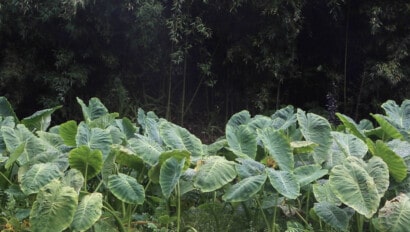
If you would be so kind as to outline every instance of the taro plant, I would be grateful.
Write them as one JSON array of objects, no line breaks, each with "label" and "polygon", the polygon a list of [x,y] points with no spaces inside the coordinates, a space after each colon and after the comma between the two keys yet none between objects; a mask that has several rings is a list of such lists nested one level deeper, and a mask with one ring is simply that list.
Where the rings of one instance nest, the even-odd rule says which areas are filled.
[{"label": "taro plant", "polygon": [[324,117],[288,106],[269,116],[258,115],[252,116],[245,110],[233,115],[225,126],[225,136],[208,145],[184,128],[159,117],[152,112],[138,111],[136,121],[109,112],[99,99],[91,98],[87,103],[77,98],[84,119],[79,122],[72,120],[51,127],[51,116],[60,106],[39,111],[28,117],[19,120],[6,98],[0,96],[0,221],[2,230],[37,231],[199,231],[203,230],[226,231],[250,230],[285,231],[406,231],[409,226],[410,210],[409,198],[410,180],[408,173],[410,162],[410,100],[405,100],[400,106],[391,100],[381,105],[386,114],[371,114],[377,125],[366,119],[357,123],[346,115],[336,114],[342,124],[334,128]]}]

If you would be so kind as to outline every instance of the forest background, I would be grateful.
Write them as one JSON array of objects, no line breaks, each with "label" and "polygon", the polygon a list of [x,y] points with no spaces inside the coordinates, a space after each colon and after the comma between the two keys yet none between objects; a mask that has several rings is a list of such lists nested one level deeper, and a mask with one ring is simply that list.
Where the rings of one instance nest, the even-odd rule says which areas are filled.
[{"label": "forest background", "polygon": [[326,116],[332,123],[336,110],[357,119],[368,117],[369,112],[380,112],[380,104],[391,98],[399,102],[410,97],[410,62],[408,48],[410,44],[410,3],[406,0],[309,0],[120,0],[0,0],[0,96],[6,96],[20,117],[28,116],[35,110],[63,105],[62,109],[53,114],[55,123],[82,117],[75,96],[84,99],[97,96],[112,111],[134,118],[139,107],[152,111],[191,130],[204,139],[223,133],[223,127],[231,115],[243,109],[247,109],[254,114],[270,113],[285,105],[291,104]]}]

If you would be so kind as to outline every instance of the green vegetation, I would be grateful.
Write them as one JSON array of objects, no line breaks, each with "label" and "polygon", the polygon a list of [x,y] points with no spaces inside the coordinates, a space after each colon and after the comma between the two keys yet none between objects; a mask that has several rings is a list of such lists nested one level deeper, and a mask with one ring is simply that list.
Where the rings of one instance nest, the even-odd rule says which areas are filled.
[{"label": "green vegetation", "polygon": [[376,124],[366,119],[357,123],[345,114],[336,114],[342,124],[336,127],[321,116],[288,106],[269,116],[259,115],[252,116],[248,111],[241,111],[231,116],[225,128],[225,136],[207,145],[186,129],[159,117],[154,113],[139,109],[135,122],[116,113],[110,113],[98,98],[92,98],[86,103],[76,98],[84,117],[79,121],[72,120],[51,126],[51,116],[59,107],[39,111],[23,119],[18,119],[6,97],[0,97],[0,230],[6,231],[223,231],[407,231],[410,225],[410,179],[408,172],[410,165],[410,100],[404,100],[400,106],[391,100],[383,103],[384,114],[373,114]]}]

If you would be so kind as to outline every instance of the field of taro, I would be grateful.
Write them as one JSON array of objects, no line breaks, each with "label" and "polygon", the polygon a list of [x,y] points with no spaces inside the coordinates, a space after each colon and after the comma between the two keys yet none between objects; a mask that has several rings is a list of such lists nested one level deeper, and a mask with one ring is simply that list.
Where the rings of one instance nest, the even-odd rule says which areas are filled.
[{"label": "field of taro", "polygon": [[289,106],[283,108],[270,115],[252,115],[246,110],[234,114],[226,124],[224,136],[209,144],[203,144],[200,139],[184,128],[157,116],[154,112],[139,109],[134,118],[121,117],[117,112],[110,113],[98,98],[91,98],[87,103],[77,97],[78,108],[83,114],[82,121],[71,120],[58,125],[52,123],[52,114],[62,107],[41,110],[23,119],[18,118],[6,97],[0,97],[0,231],[58,232],[63,231],[206,231],[285,231],[290,232],[325,231],[375,231],[404,232],[410,229],[410,179],[407,174],[410,166],[410,100],[405,100],[400,105],[390,100],[381,105],[385,114],[370,114],[369,118],[356,122],[346,115],[337,113],[339,125],[331,125],[325,117]]}]

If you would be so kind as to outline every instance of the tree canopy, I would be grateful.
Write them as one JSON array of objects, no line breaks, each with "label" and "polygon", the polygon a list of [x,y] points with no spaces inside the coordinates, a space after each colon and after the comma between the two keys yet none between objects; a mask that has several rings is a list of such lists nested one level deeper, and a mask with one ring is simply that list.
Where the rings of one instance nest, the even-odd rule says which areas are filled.
[{"label": "tree canopy", "polygon": [[88,98],[96,96],[103,100],[111,110],[126,114],[135,114],[138,107],[154,110],[159,114],[182,124],[187,120],[201,115],[206,119],[228,119],[231,114],[245,108],[253,112],[264,113],[288,104],[311,109],[317,112],[332,115],[337,111],[356,117],[362,117],[379,109],[379,105],[387,99],[399,100],[409,97],[409,83],[410,5],[408,1],[366,0],[362,1],[340,0],[314,1],[294,0],[223,1],[209,0],[101,0],[97,1],[85,0],[11,0],[0,2],[0,92],[12,102],[18,114],[27,115],[33,108],[66,105],[58,114],[61,120],[79,115],[75,97]]}]

